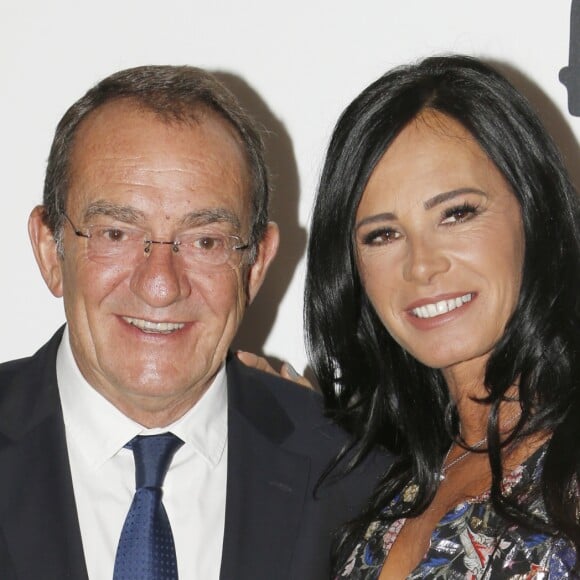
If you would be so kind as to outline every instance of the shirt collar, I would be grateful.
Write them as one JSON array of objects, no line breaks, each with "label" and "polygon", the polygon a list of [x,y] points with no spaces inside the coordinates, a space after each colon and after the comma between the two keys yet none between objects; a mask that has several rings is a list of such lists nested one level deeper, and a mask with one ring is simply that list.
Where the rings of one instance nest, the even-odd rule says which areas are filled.
[{"label": "shirt collar", "polygon": [[91,468],[96,469],[120,451],[128,441],[137,435],[150,435],[171,431],[199,454],[212,466],[216,466],[221,460],[227,441],[227,394],[225,365],[223,364],[201,399],[187,412],[175,422],[164,428],[148,429],[126,416],[92,387],[81,374],[71,349],[67,326],[58,350],[56,364],[58,385],[68,440],[69,434]]}]

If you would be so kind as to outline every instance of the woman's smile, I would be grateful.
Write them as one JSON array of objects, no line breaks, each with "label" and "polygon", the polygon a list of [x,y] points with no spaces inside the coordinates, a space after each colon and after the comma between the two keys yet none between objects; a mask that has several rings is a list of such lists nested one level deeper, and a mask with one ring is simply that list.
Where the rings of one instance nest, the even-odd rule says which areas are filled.
[{"label": "woman's smile", "polygon": [[423,319],[429,319],[437,317],[459,308],[472,301],[474,297],[474,293],[467,293],[459,296],[432,301],[425,300],[423,304],[410,308],[409,309],[413,316]]}]

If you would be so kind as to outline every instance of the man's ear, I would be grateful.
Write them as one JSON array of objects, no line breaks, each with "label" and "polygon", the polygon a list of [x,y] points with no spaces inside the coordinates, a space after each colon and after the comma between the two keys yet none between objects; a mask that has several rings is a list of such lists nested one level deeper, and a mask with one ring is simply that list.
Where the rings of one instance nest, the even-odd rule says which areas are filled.
[{"label": "man's ear", "polygon": [[249,267],[247,282],[247,305],[251,304],[255,298],[264,280],[269,267],[277,252],[279,243],[279,229],[276,223],[269,222],[265,232],[256,250],[256,257],[255,262]]},{"label": "man's ear", "polygon": [[63,293],[62,274],[62,261],[57,250],[57,245],[53,233],[46,224],[44,219],[45,213],[44,206],[38,206],[33,209],[30,215],[28,223],[28,229],[33,251],[43,279],[54,296],[58,297],[62,297]]}]

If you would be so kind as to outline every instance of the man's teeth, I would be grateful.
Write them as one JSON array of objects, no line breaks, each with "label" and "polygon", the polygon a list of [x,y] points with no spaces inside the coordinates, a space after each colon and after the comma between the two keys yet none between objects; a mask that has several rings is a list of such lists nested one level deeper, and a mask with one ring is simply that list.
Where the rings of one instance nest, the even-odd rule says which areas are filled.
[{"label": "man's teeth", "polygon": [[139,319],[128,317],[122,317],[125,321],[134,326],[147,333],[158,333],[167,334],[184,327],[185,323],[163,322],[156,322]]},{"label": "man's teeth", "polygon": [[473,297],[471,293],[459,297],[424,305],[412,310],[412,313],[419,318],[432,318],[444,314],[462,306],[462,305],[471,301]]}]

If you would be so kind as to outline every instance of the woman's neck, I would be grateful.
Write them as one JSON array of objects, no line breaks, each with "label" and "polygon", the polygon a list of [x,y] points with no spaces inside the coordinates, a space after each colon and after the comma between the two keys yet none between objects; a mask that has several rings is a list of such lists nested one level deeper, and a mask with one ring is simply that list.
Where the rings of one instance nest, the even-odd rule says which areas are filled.
[{"label": "woman's neck", "polygon": [[[468,445],[474,445],[486,437],[490,410],[490,405],[479,401],[489,396],[484,384],[486,356],[485,360],[472,360],[442,371],[448,386],[451,397],[455,403],[459,417],[461,436]],[[520,407],[517,397],[517,385],[513,385],[506,393],[507,400],[500,404],[498,420],[501,433],[508,433],[517,422],[520,414]]]}]

